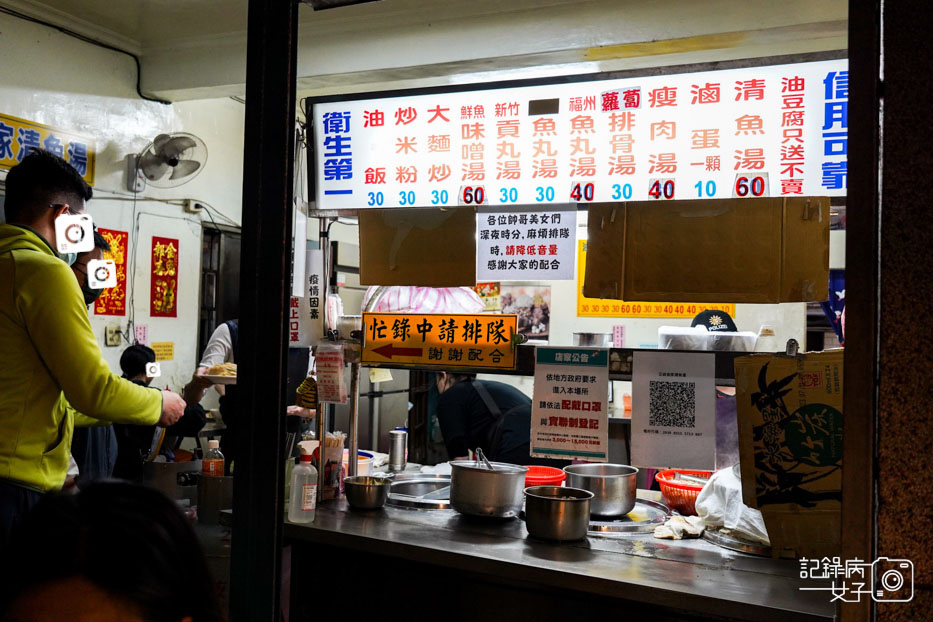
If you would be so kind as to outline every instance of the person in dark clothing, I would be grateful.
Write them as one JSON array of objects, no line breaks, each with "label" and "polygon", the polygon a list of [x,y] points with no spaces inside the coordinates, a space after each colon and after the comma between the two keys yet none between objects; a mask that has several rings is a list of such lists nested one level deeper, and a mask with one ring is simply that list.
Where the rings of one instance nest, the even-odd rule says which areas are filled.
[{"label": "person in dark clothing", "polygon": [[[117,454],[117,440],[112,425],[86,427],[75,425],[70,451],[79,469],[78,480],[79,485],[85,485],[93,481],[106,479],[112,476]],[[90,251],[78,254],[75,263],[70,266],[82,291],[86,305],[91,306],[97,299],[103,290],[90,288],[87,271],[89,261],[104,259],[103,253],[111,250],[110,245],[94,227],[94,248]]]},{"label": "person in dark clothing", "polygon": [[469,451],[481,446],[488,459],[512,464],[532,465],[564,466],[570,462],[530,457],[531,399],[517,388],[501,382],[476,379],[475,374],[463,374],[439,372],[436,378],[438,419],[450,460],[464,458],[469,455]]},{"label": "person in dark clothing", "polygon": [[[113,473],[114,477],[130,480],[140,480],[143,473],[143,464],[151,458],[160,449],[163,430],[155,426],[123,425],[115,423],[114,428],[117,437],[118,449],[117,458]],[[164,435],[175,437],[196,436],[206,422],[206,412],[199,402],[205,386],[196,377],[183,389],[183,397],[186,403],[184,414],[176,423],[164,429]],[[120,363],[123,377],[141,386],[149,386],[153,378],[147,375],[146,366],[156,360],[154,350],[139,344],[134,344],[126,349],[121,356]]]}]

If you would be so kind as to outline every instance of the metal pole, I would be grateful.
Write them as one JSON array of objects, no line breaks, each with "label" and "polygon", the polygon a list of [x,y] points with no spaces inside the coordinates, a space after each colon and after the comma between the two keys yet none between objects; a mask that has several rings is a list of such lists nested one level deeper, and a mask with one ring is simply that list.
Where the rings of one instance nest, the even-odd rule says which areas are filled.
[{"label": "metal pole", "polygon": [[348,469],[349,475],[354,476],[358,474],[358,432],[360,381],[360,373],[361,367],[359,362],[353,362],[350,366],[351,380],[350,393],[349,436]]},{"label": "metal pole", "polygon": [[[320,218],[319,223],[319,244],[322,254],[322,265],[323,279],[322,299],[325,303],[322,305],[321,320],[323,324],[321,335],[328,336],[327,310],[327,300],[329,293],[330,272],[329,267],[329,227],[330,223],[328,218]],[[318,400],[316,417],[317,421],[317,438],[319,442],[318,479],[318,502],[322,502],[323,498],[325,476],[324,472],[325,460],[325,450],[327,407]]]},{"label": "metal pole", "polygon": [[370,438],[371,448],[378,453],[379,449],[381,408],[381,398],[377,396],[370,397],[370,411],[371,415],[370,428]]},{"label": "metal pole", "polygon": [[298,7],[292,0],[250,0],[248,8],[248,28],[244,158],[238,362],[239,372],[236,407],[239,423],[234,441],[234,515],[231,568],[230,619],[234,622],[279,622],[284,494],[284,463],[287,349],[287,317],[290,292],[290,253],[282,251],[291,247],[292,231]]}]

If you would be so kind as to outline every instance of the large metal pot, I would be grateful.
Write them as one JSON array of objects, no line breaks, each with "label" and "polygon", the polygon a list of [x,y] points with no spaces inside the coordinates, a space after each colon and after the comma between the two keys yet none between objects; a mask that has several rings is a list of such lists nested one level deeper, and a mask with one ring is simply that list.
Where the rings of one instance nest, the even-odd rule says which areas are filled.
[{"label": "large metal pot", "polygon": [[491,463],[494,469],[490,471],[482,462],[468,461],[452,461],[450,499],[453,509],[463,514],[486,517],[508,518],[518,516],[522,506],[525,473],[529,470],[524,466],[495,462]]},{"label": "large metal pot", "polygon": [[594,493],[590,508],[591,514],[606,516],[620,516],[628,513],[634,508],[636,496],[636,477],[638,469],[629,465],[594,463],[570,465],[563,469],[567,474],[566,486],[588,490]]},{"label": "large metal pot", "polygon": [[590,504],[594,494],[587,490],[557,486],[533,486],[525,489],[526,500],[525,507],[526,526],[530,535],[537,538],[560,541],[580,540],[586,537],[590,518]]}]

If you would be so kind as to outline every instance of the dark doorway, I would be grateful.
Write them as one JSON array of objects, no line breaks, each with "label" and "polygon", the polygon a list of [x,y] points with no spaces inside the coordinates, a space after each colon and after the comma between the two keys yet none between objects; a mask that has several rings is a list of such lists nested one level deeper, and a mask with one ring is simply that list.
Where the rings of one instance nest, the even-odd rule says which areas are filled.
[{"label": "dark doorway", "polygon": [[220,226],[215,226],[202,228],[201,297],[199,320],[198,355],[202,354],[217,324],[239,317],[239,291],[241,238],[239,229]]}]

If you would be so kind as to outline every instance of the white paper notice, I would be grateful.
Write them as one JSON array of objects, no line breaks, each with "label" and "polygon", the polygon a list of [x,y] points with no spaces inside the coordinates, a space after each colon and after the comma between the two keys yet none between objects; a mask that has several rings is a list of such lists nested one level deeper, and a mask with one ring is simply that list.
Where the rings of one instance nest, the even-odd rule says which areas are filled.
[{"label": "white paper notice", "polygon": [[300,206],[296,207],[294,227],[294,237],[292,253],[292,297],[302,297],[307,295],[304,286],[305,279],[306,261],[301,260],[307,250],[307,217]]},{"label": "white paper notice", "polygon": [[289,347],[304,347],[316,345],[323,340],[323,326],[321,316],[321,309],[323,305],[323,258],[321,250],[308,250],[306,256],[306,265],[302,297],[292,297],[289,312]]},{"label": "white paper notice", "polygon": [[599,349],[537,347],[531,425],[531,456],[604,462],[608,461],[608,349]]},{"label": "white paper notice", "polygon": [[344,370],[344,353],[342,344],[323,344],[318,346],[315,358],[317,373],[318,397],[320,402],[338,403],[343,404],[347,402],[347,391]]},{"label": "white paper notice", "polygon": [[576,208],[568,206],[552,206],[528,210],[502,211],[477,211],[477,281],[573,280],[576,245]]},{"label": "white paper notice", "polygon": [[632,396],[632,465],[645,467],[713,470],[716,446],[715,427],[715,355],[710,353],[647,352],[635,351],[634,356]]}]

